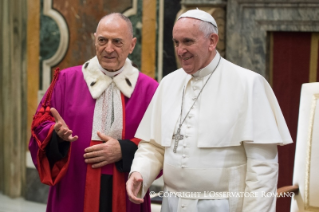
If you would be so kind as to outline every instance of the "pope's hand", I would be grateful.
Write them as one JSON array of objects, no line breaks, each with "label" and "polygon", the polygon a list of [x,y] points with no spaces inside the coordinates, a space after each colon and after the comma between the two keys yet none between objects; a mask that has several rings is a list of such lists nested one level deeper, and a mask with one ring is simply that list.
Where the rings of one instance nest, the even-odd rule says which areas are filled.
[{"label": "pope's hand", "polygon": [[54,118],[56,123],[55,122],[54,129],[55,131],[62,140],[70,142],[76,141],[78,138],[78,136],[72,136],[72,130],[70,130],[66,124],[63,119],[55,108],[51,108],[50,111]]},{"label": "pope's hand", "polygon": [[92,146],[85,149],[85,155],[84,153],[85,162],[91,164],[92,162],[92,168],[99,168],[108,164],[116,162],[122,159],[122,154],[120,145],[118,140],[117,140],[102,133],[98,132],[98,136],[104,141],[103,143]]},{"label": "pope's hand", "polygon": [[142,187],[143,179],[140,173],[138,172],[133,172],[130,176],[126,184],[127,193],[130,201],[136,204],[139,204],[144,202],[144,199],[136,197]]}]

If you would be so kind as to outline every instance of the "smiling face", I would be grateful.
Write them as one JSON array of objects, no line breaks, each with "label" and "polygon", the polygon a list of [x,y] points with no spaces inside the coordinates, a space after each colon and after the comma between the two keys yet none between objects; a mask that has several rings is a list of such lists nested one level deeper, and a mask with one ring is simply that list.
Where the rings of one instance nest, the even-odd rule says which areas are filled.
[{"label": "smiling face", "polygon": [[95,42],[96,54],[99,62],[101,66],[105,69],[109,71],[116,71],[123,67],[126,59],[129,54],[133,52],[136,42],[136,37],[134,39],[127,22],[117,15],[109,15],[101,20],[97,28],[96,33],[94,33],[95,38]]},{"label": "smiling face", "polygon": [[206,36],[199,28],[201,21],[196,19],[190,18],[181,18],[175,23],[173,30],[173,39],[175,46],[175,50],[180,62],[182,67],[187,74],[193,74],[199,70],[207,66],[212,60],[216,54],[216,51],[215,51],[218,40],[218,34],[213,34]]}]

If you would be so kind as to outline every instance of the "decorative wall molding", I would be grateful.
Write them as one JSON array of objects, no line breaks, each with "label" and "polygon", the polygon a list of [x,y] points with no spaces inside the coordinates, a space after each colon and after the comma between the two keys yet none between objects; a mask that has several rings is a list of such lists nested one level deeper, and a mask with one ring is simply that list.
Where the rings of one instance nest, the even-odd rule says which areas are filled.
[{"label": "decorative wall molding", "polygon": [[203,6],[220,7],[226,7],[227,3],[227,0],[182,0],[181,3],[182,5],[187,6]]},{"label": "decorative wall molding", "polygon": [[271,3],[267,4],[255,3],[250,4],[246,3],[244,3],[240,5],[242,6],[240,7],[245,8],[304,8],[313,7],[318,8],[319,6],[319,4],[311,3],[313,4],[308,4],[302,3],[294,4],[280,3],[282,4],[276,3]]},{"label": "decorative wall molding", "polygon": [[69,32],[67,24],[64,19],[64,18],[60,13],[53,9],[52,8],[52,0],[45,0],[43,3],[43,14],[50,17],[57,23],[60,33],[60,42],[58,48],[56,52],[51,58],[44,60],[42,64],[43,67],[42,72],[43,70],[42,81],[42,91],[40,91],[40,93],[39,98],[43,96],[42,94],[46,91],[50,84],[51,80],[51,67],[57,64],[58,64],[58,62],[62,60],[67,51],[69,43]]},{"label": "decorative wall molding", "polygon": [[292,28],[289,26],[297,26],[301,27],[310,26],[314,27],[315,29],[319,27],[318,20],[314,21],[310,20],[255,20],[259,25],[263,25],[265,26],[270,25],[268,26],[273,26],[274,28],[278,26],[283,26],[287,25],[287,29]]},{"label": "decorative wall molding", "polygon": [[319,23],[318,25],[319,20],[315,21],[309,20],[299,20],[301,21],[295,20],[255,20],[256,25],[260,27],[263,31],[267,32],[268,31],[291,31],[310,32],[318,32],[319,30]]},{"label": "decorative wall molding", "polygon": [[130,17],[130,16],[138,14],[137,13],[137,0],[133,0],[133,7],[129,9],[124,12],[123,11],[123,15],[127,16],[125,17]]}]

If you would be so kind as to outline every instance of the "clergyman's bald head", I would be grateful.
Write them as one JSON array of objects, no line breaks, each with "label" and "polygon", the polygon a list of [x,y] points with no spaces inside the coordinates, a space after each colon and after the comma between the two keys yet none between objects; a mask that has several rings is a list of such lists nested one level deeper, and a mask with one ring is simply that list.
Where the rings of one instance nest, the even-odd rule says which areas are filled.
[{"label": "clergyman's bald head", "polygon": [[97,26],[96,32],[97,31],[100,24],[103,20],[110,18],[115,18],[115,17],[119,18],[123,20],[127,23],[128,30],[132,37],[133,37],[133,27],[131,22],[130,19],[123,15],[124,14],[118,13],[110,13],[110,14],[103,16],[100,20]]}]

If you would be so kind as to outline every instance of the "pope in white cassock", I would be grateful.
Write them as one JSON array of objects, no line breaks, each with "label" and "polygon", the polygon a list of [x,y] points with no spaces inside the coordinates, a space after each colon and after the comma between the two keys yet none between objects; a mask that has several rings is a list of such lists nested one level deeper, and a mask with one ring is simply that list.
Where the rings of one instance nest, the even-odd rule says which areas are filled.
[{"label": "pope in white cassock", "polygon": [[162,204],[162,212],[168,212],[184,211],[191,212],[229,212],[240,211],[255,212],[271,212],[276,210],[276,193],[278,173],[278,161],[277,146],[293,143],[276,98],[271,88],[267,82],[261,75],[233,64],[220,56],[216,49],[218,41],[218,30],[216,22],[210,14],[197,9],[188,11],[179,17],[173,29],[173,39],[176,51],[182,67],[164,78],[161,82],[140,124],[135,136],[141,139],[131,169],[131,174],[127,184],[127,190],[130,200],[135,203],[141,203],[146,192],[159,173],[163,169],[164,188],[165,192]]}]

